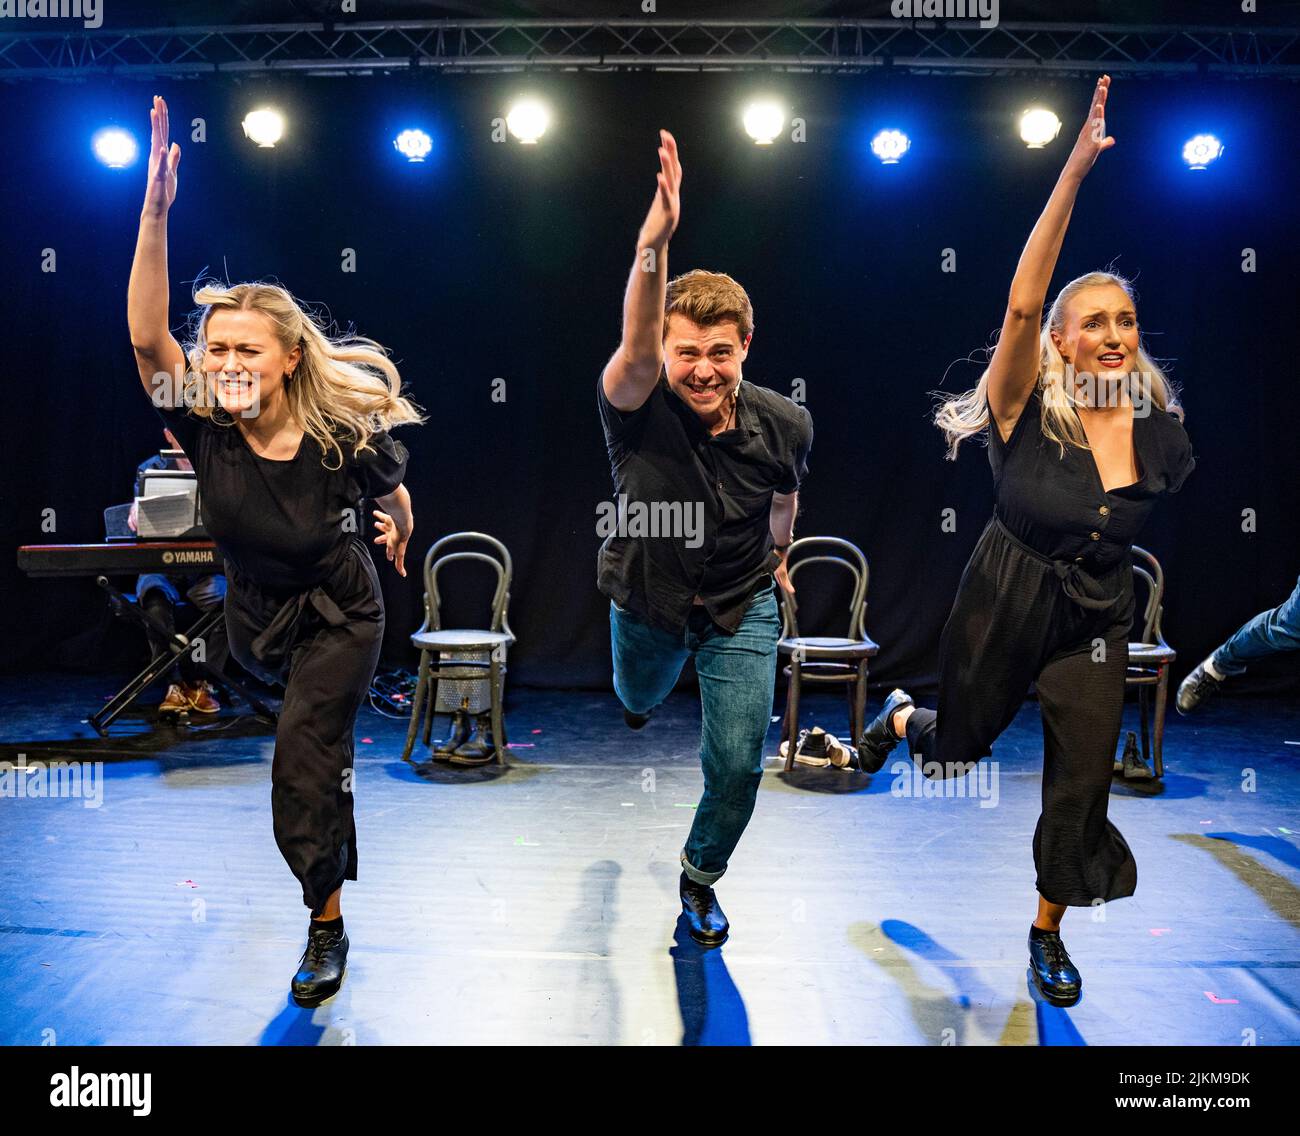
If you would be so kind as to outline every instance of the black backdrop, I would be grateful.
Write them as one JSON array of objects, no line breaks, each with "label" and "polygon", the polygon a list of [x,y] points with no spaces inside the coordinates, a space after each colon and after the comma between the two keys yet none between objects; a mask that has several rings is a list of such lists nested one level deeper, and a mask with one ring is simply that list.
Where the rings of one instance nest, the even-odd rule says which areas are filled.
[{"label": "black backdrop", "polygon": [[[992,506],[987,454],[976,444],[951,464],[927,416],[930,390],[973,385],[981,367],[969,360],[998,326],[1014,262],[1063,160],[1091,84],[875,75],[613,74],[116,82],[14,85],[0,91],[0,145],[6,171],[3,267],[6,454],[0,516],[11,547],[0,569],[0,634],[7,668],[122,666],[143,650],[122,627],[114,628],[91,581],[31,581],[15,570],[18,543],[101,540],[103,507],[129,498],[133,467],[162,440],[135,375],[125,324],[125,293],[145,170],[106,171],[87,149],[92,129],[115,120],[147,139],[149,96],[164,93],[184,152],[170,234],[174,327],[189,312],[188,285],[204,268],[233,280],[273,278],[389,347],[430,423],[400,433],[411,452],[415,564],[437,534],[477,528],[499,536],[515,556],[513,681],[558,686],[608,685],[607,606],[595,590],[596,506],[611,490],[593,391],[596,375],[618,340],[622,290],[656,169],[656,128],[673,129],[684,161],[683,220],[670,252],[672,273],[703,266],[731,273],[750,290],[757,321],[745,377],[787,393],[801,377],[817,429],[797,532],[846,535],[872,560],[868,629],[882,645],[875,680],[924,684],[934,676],[938,636],[965,560]],[[1183,492],[1165,501],[1141,541],[1159,555],[1169,576],[1165,630],[1185,670],[1243,619],[1289,594],[1299,570],[1295,366],[1299,84],[1116,78],[1108,123],[1118,141],[1084,185],[1054,283],[1107,264],[1138,277],[1140,319],[1156,355],[1174,359],[1199,466]],[[746,95],[776,91],[806,123],[806,140],[755,148],[737,124]],[[544,93],[558,120],[537,148],[492,141],[492,121],[520,90]],[[383,565],[389,620],[386,662],[412,666],[405,639],[422,615],[418,570],[403,581]],[[267,97],[286,109],[290,134],[274,151],[256,150],[238,129],[243,113]],[[1066,122],[1055,146],[1030,152],[1015,137],[1016,111],[1044,98]],[[1183,139],[1208,128],[1228,141],[1219,167],[1192,175],[1178,159]],[[879,125],[908,129],[914,148],[902,164],[883,168],[865,149]],[[425,166],[402,163],[390,144],[396,129],[418,122],[436,139]],[[1295,656],[1252,671],[1251,686],[1295,688]],[[475,587],[453,578],[453,616],[474,620]],[[207,142],[191,143],[185,123],[206,119]],[[40,271],[44,249],[57,250],[57,272]],[[1256,249],[1258,271],[1241,271],[1244,248]],[[341,272],[343,249],[356,250],[356,273]],[[941,531],[943,509],[956,509],[956,532]],[[810,572],[802,612],[817,611]],[[955,250],[957,272],[942,272],[944,249]],[[1243,532],[1244,509],[1255,510],[1257,532]],[[495,378],[505,379],[506,401],[491,400]],[[54,509],[56,532],[41,531],[45,509]]]}]

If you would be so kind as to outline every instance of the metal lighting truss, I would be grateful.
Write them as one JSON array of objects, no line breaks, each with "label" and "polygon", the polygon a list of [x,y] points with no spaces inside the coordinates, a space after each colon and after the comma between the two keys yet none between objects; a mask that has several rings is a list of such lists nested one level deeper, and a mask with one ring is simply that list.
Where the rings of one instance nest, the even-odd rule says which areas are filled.
[{"label": "metal lighting truss", "polygon": [[100,75],[176,77],[282,71],[357,75],[430,69],[450,73],[583,70],[771,71],[829,73],[891,68],[918,74],[1045,74],[1073,76],[1108,73],[1300,78],[1300,29],[1106,25],[1012,22],[981,29],[977,21],[869,20],[735,20],[611,19],[423,20],[341,23],[304,22],[118,30],[80,28],[73,19],[27,18],[0,22],[0,79],[78,78]]}]

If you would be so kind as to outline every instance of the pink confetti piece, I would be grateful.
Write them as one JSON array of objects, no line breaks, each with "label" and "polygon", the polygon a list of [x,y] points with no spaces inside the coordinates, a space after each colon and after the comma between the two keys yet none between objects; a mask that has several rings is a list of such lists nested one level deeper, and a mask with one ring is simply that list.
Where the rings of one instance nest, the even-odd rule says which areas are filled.
[{"label": "pink confetti piece", "polygon": [[1170,929],[1168,928],[1150,928],[1150,934],[1156,937],[1169,933]]},{"label": "pink confetti piece", "polygon": [[1204,991],[1205,996],[1214,1004],[1239,1004],[1238,999],[1226,999],[1220,998],[1210,991]]},{"label": "pink confetti piece", "polygon": [[543,732],[539,727],[538,729],[532,729],[530,732],[533,734],[539,734]]},{"label": "pink confetti piece", "polygon": [[364,737],[360,740],[365,744],[373,744],[373,739],[368,737]]},{"label": "pink confetti piece", "polygon": [[182,881],[178,881],[175,886],[182,887],[187,886],[191,888],[197,888],[199,885],[190,879],[187,879]]}]

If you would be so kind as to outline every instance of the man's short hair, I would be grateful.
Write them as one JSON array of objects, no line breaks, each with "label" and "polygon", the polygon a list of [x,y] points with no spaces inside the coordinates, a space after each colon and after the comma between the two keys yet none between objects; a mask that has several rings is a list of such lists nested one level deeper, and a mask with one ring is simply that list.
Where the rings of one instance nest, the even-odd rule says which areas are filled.
[{"label": "man's short hair", "polygon": [[748,295],[738,282],[726,274],[701,270],[692,270],[673,279],[667,284],[663,335],[667,337],[671,315],[676,313],[705,328],[726,321],[736,322],[742,346],[753,331],[753,309]]}]

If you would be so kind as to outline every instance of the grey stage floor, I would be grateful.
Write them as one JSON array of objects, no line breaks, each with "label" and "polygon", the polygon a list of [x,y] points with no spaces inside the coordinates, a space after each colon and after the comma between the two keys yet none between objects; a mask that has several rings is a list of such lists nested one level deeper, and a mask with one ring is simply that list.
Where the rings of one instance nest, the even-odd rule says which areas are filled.
[{"label": "grey stage floor", "polygon": [[[344,990],[314,1012],[293,1007],[286,988],[302,948],[307,913],[271,837],[269,792],[271,736],[246,721],[196,736],[162,731],[102,743],[78,720],[111,683],[40,675],[3,682],[3,760],[104,762],[101,800],[0,797],[0,1041],[23,1044],[374,1044],[407,1043],[1093,1045],[1297,1044],[1300,1029],[1300,709],[1270,700],[1227,700],[1194,720],[1170,720],[1165,791],[1150,796],[1116,783],[1110,811],[1140,863],[1136,897],[1069,915],[1064,938],[1085,977],[1085,998],[1068,1011],[1039,1004],[1027,986],[1025,936],[1035,907],[1030,843],[1039,804],[1041,745],[1036,704],[1029,703],[997,749],[997,801],[916,796],[910,778],[808,770],[787,778],[770,762],[753,820],[718,891],[734,930],[722,949],[703,953],[677,929],[677,859],[700,789],[697,703],[679,693],[639,735],[625,729],[612,695],[515,691],[508,708],[516,759],[509,771],[414,771],[399,760],[402,724],[362,711],[356,788],[361,879],[343,892],[351,955]],[[845,731],[840,702],[812,700],[805,720]]]}]

